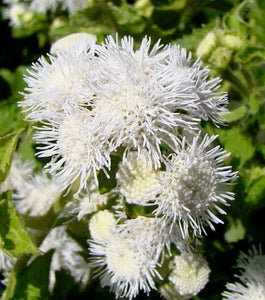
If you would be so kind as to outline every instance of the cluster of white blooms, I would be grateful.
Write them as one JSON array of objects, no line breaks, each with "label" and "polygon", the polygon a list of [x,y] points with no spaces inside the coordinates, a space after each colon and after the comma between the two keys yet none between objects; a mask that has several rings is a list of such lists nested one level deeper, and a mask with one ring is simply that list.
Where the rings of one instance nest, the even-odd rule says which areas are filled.
[{"label": "cluster of white blooms", "polygon": [[9,174],[5,180],[0,186],[0,193],[7,192],[5,191],[11,190],[13,191],[12,196],[17,209],[21,214],[26,214],[32,216],[38,216],[45,215],[61,194],[61,188],[56,184],[52,178],[51,179],[47,177],[47,174],[41,173],[34,173],[34,165],[29,161],[22,161],[21,157],[15,152],[11,165]]},{"label": "cluster of white blooms", "polygon": [[226,286],[227,291],[223,292],[224,299],[235,300],[265,300],[265,255],[262,254],[261,247],[258,249],[253,246],[253,250],[249,250],[248,254],[241,252],[237,261],[237,266],[240,270],[240,273],[236,275],[239,281],[235,283],[228,283]]},{"label": "cluster of white blooms", "polygon": [[[109,36],[102,45],[98,45],[94,36],[82,32],[65,37],[52,45],[51,53],[34,63],[25,78],[27,86],[23,94],[25,99],[19,103],[26,115],[27,120],[37,122],[34,138],[38,146],[38,157],[51,158],[45,167],[54,179],[59,191],[66,190],[74,194],[74,198],[66,206],[72,217],[76,217],[78,222],[89,222],[89,249],[92,267],[102,286],[107,286],[119,297],[135,298],[140,291],[148,293],[162,284],[161,293],[166,295],[172,293],[185,299],[196,295],[207,283],[210,270],[205,260],[199,255],[191,254],[208,227],[214,230],[214,224],[223,223],[216,214],[224,214],[222,207],[235,197],[228,187],[237,176],[230,166],[222,165],[228,154],[219,146],[213,146],[217,137],[204,134],[200,122],[210,120],[216,125],[223,124],[222,113],[226,113],[227,95],[218,91],[220,79],[209,79],[209,71],[199,60],[192,62],[191,55],[177,45],[163,46],[158,42],[151,48],[151,38],[145,37],[136,51],[132,37],[123,37],[120,41]],[[174,256],[169,277],[164,279],[160,273],[170,256]],[[170,287],[165,287],[163,279],[170,281]],[[187,287],[188,278],[192,278],[192,286]],[[67,267],[63,264],[54,270]],[[182,254],[176,256],[176,250]]]}]

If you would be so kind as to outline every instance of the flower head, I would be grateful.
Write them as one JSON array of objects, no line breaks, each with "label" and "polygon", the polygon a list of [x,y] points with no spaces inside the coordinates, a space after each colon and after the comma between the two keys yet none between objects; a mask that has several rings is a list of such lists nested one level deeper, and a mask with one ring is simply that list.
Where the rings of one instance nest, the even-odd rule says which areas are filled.
[{"label": "flower head", "polygon": [[24,186],[27,181],[30,180],[34,170],[34,165],[32,162],[28,161],[22,161],[21,157],[16,153],[14,153],[13,159],[11,165],[9,173],[5,180],[0,186],[0,193],[4,192],[8,190],[18,190],[23,189]]},{"label": "flower head", "polygon": [[160,182],[163,187],[162,193],[156,199],[154,203],[159,206],[154,212],[157,217],[161,218],[161,224],[174,224],[178,222],[182,232],[183,237],[186,238],[189,234],[189,230],[191,227],[194,236],[205,233],[204,225],[207,224],[214,230],[212,223],[223,223],[214,213],[214,211],[225,213],[217,204],[227,204],[226,200],[233,200],[233,193],[226,190],[226,186],[230,180],[236,178],[236,173],[231,172],[231,167],[222,166],[222,163],[228,155],[218,146],[212,148],[208,148],[216,137],[211,138],[206,135],[201,142],[199,136],[193,138],[193,142],[189,143],[184,139],[181,148],[167,158],[165,163],[166,167],[166,171],[161,173]]},{"label": "flower head", "polygon": [[128,226],[116,226],[107,231],[103,240],[101,234],[97,239],[97,235],[89,242],[90,246],[90,253],[92,256],[91,266],[95,268],[95,275],[100,277],[101,286],[109,286],[111,290],[116,294],[116,297],[127,297],[131,299],[136,296],[141,290],[148,294],[150,290],[155,288],[154,278],[156,277],[161,278],[156,269],[160,265],[154,255],[151,244],[149,244],[150,240],[139,239],[141,233],[138,231],[139,227],[132,226],[133,230],[130,230]]},{"label": "flower head", "polygon": [[237,267],[242,271],[235,276],[240,280],[234,283],[227,283],[226,288],[228,290],[221,294],[225,297],[222,299],[237,300],[265,300],[265,257],[262,253],[261,248],[258,249],[253,246],[253,250],[250,250],[248,254],[241,252],[237,261]]},{"label": "flower head", "polygon": [[57,51],[55,46],[56,57],[51,55],[48,56],[48,59],[41,57],[37,62],[33,64],[25,79],[27,86],[24,94],[25,100],[18,104],[23,107],[25,111],[30,112],[26,115],[28,120],[39,121],[45,121],[53,117],[57,119],[57,114],[61,112],[71,112],[73,108],[78,109],[82,109],[83,105],[88,106],[85,110],[90,117],[89,107],[92,95],[90,91],[87,87],[84,81],[86,72],[91,68],[91,64],[94,48],[94,39],[88,40],[81,39],[78,43],[69,47],[67,51]]},{"label": "flower head", "polygon": [[142,205],[147,205],[151,199],[155,199],[157,194],[160,192],[161,188],[160,184],[158,179],[157,179],[159,171],[155,171],[153,166],[147,166],[145,160],[138,156],[136,152],[130,152],[125,158],[124,156],[123,162],[119,164],[119,169],[116,175],[118,183],[119,189],[119,193],[124,196],[127,202]]},{"label": "flower head", "polygon": [[69,13],[73,13],[76,10],[86,6],[86,0],[63,0],[65,1],[59,0],[32,0],[29,8],[36,12],[43,13],[49,11],[47,10],[55,11],[59,4],[61,4],[63,9],[67,10]]},{"label": "flower head", "polygon": [[61,192],[61,188],[55,183],[53,179],[49,179],[45,174],[37,174],[31,178],[27,182],[26,180],[24,185],[18,189],[14,195],[15,203],[16,207],[21,214],[28,214],[31,216],[40,216],[46,214],[51,207],[54,203],[60,196]]},{"label": "flower head", "polygon": [[188,255],[183,255],[175,256],[169,264],[170,274],[168,278],[169,283],[161,286],[159,290],[163,297],[169,300],[186,300],[190,299],[195,296],[204,288],[208,281],[209,277],[210,269],[207,262],[201,255],[197,254],[190,254]]}]

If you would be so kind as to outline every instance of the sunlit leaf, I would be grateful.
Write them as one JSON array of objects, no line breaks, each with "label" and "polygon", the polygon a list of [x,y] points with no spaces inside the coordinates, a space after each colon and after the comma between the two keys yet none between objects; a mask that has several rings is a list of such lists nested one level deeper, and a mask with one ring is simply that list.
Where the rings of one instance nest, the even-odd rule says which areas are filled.
[{"label": "sunlit leaf", "polygon": [[21,218],[17,213],[15,208],[10,201],[6,200],[0,200],[0,245],[3,250],[8,254],[16,257],[22,254],[34,254],[39,253],[38,249],[32,241],[27,231],[26,230]]},{"label": "sunlit leaf", "polygon": [[21,129],[13,133],[0,137],[0,183],[4,181],[9,171],[12,159],[12,156],[15,150],[17,143],[19,137],[23,129]]}]

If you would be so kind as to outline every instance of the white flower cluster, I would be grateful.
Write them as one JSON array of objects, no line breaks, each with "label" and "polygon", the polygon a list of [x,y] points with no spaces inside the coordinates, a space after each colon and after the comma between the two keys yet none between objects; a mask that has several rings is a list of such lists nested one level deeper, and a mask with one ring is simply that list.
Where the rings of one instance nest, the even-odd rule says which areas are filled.
[{"label": "white flower cluster", "polygon": [[0,194],[12,189],[13,193],[12,196],[17,209],[21,214],[26,214],[30,216],[38,216],[45,215],[54,203],[61,195],[61,188],[55,183],[53,179],[48,178],[46,174],[42,173],[38,174],[34,173],[34,166],[31,162],[27,161],[23,162],[20,156],[15,152],[12,162],[9,174],[5,180],[0,186]]},{"label": "white flower cluster", "polygon": [[[51,158],[46,167],[60,190],[75,192],[75,198],[66,208],[81,222],[89,222],[89,251],[92,258],[91,264],[100,280],[102,286],[107,286],[119,297],[135,298],[141,290],[147,294],[164,280],[160,273],[169,257],[173,257],[171,274],[168,279],[173,287],[174,294],[185,298],[194,296],[206,285],[210,271],[206,261],[199,255],[192,255],[193,247],[190,242],[199,243],[197,239],[206,233],[206,227],[214,228],[214,224],[223,223],[217,215],[226,213],[220,208],[235,197],[228,187],[237,176],[230,166],[224,166],[223,162],[228,156],[220,146],[212,146],[216,139],[203,133],[199,122],[210,120],[217,125],[223,122],[221,114],[226,112],[227,94],[218,92],[220,79],[209,79],[209,70],[198,60],[193,63],[190,54],[176,45],[161,46],[158,41],[152,48],[150,38],[145,37],[136,51],[132,37],[125,37],[118,41],[109,36],[102,45],[96,44],[96,37],[83,33],[68,36],[56,42],[47,58],[41,57],[32,67],[25,78],[27,85],[20,105],[27,114],[27,120],[38,122],[34,138],[39,145],[37,156]],[[192,286],[188,287],[185,272],[192,277]],[[103,186],[111,182],[112,188]],[[119,163],[113,164],[114,156]]]},{"label": "white flower cluster", "polygon": [[31,1],[23,0],[3,0],[3,3],[7,5],[4,10],[4,14],[6,18],[8,18],[12,27],[20,27],[22,24],[32,20],[34,17],[34,13],[39,13],[44,14],[50,11],[55,12],[60,6],[62,10],[66,10],[70,14],[74,12],[79,9],[86,7],[87,3],[87,0],[29,0]]},{"label": "white flower cluster", "polygon": [[238,278],[238,282],[234,283],[228,283],[226,286],[227,291],[223,292],[224,299],[235,300],[265,300],[265,257],[262,253],[261,247],[258,249],[253,246],[253,250],[249,250],[248,254],[241,252],[237,261],[237,266],[240,270],[240,274],[234,275]]}]

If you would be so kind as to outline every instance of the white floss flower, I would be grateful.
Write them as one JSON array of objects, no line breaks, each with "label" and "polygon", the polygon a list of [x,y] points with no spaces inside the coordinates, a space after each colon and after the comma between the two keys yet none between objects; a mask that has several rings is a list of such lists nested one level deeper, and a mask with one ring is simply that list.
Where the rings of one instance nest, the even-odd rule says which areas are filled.
[{"label": "white floss flower", "polygon": [[23,162],[19,154],[15,153],[14,154],[11,164],[10,170],[8,175],[4,182],[0,185],[0,193],[6,192],[8,190],[18,190],[23,189],[24,186],[27,181],[30,180],[34,170],[34,165],[33,163],[29,161],[25,161]]},{"label": "white floss flower", "polygon": [[87,0],[33,0],[30,5],[30,8],[34,11],[40,13],[44,13],[50,10],[53,12],[55,11],[57,7],[61,4],[63,9],[67,10],[69,13],[73,13],[76,10],[82,8],[86,6]]},{"label": "white floss flower", "polygon": [[[212,120],[216,125],[225,123],[225,121],[221,114],[228,112],[226,108],[228,101],[227,93],[218,91],[220,87],[221,78],[216,78],[210,79],[210,72],[208,68],[202,67],[203,63],[198,58],[193,64],[191,58],[191,53],[187,53],[186,49],[183,49],[178,46],[174,45],[168,48],[169,55],[167,62],[168,66],[164,69],[162,74],[163,78],[164,86],[172,86],[172,94],[184,93],[181,98],[181,102],[177,108],[181,111],[185,111],[187,115],[196,118],[198,121],[203,120]],[[184,88],[176,83],[181,82],[185,83]]]},{"label": "white floss flower", "polygon": [[117,227],[116,229],[109,231],[105,238],[95,239],[89,241],[90,246],[89,248],[92,259],[91,266],[95,268],[95,276],[99,277],[102,287],[109,286],[111,291],[115,293],[117,297],[127,297],[130,299],[136,297],[141,290],[148,294],[151,289],[155,289],[155,285],[154,278],[162,279],[156,269],[160,265],[153,256],[152,249],[147,240],[137,240],[140,234],[139,232],[136,236],[134,231],[126,231],[126,229]]},{"label": "white floss flower", "polygon": [[170,283],[173,285],[175,290],[179,295],[187,297],[186,299],[189,299],[194,296],[198,294],[205,286],[209,280],[210,269],[207,262],[201,255],[197,254],[183,255],[175,256],[169,265],[171,272],[168,278]]},{"label": "white floss flower", "polygon": [[9,18],[9,25],[12,27],[20,27],[23,23],[23,16],[28,12],[28,8],[26,4],[24,3],[20,3],[17,1],[9,1],[5,0],[4,3],[6,3],[8,5],[3,11],[4,15],[8,20]]},{"label": "white floss flower", "polygon": [[132,203],[142,205],[148,205],[150,200],[155,200],[156,196],[161,190],[160,181],[157,179],[159,171],[155,171],[153,167],[146,165],[146,161],[140,158],[136,152],[130,152],[123,160],[120,164],[116,176],[120,194],[125,197],[127,203]]},{"label": "white floss flower", "polygon": [[215,140],[216,136],[210,137],[206,135],[200,142],[200,136],[194,137],[192,143],[188,144],[184,137],[182,147],[170,156],[165,163],[166,167],[166,171],[161,174],[160,179],[163,189],[161,193],[154,203],[159,206],[154,212],[156,216],[160,218],[161,225],[166,225],[178,223],[185,239],[189,236],[189,229],[191,228],[194,236],[199,236],[203,233],[206,234],[204,226],[209,225],[213,231],[214,229],[213,223],[223,223],[214,213],[216,211],[222,214],[226,214],[218,205],[220,204],[227,205],[227,200],[233,200],[235,194],[225,189],[229,182],[237,177],[236,172],[232,172],[230,166],[223,166],[222,163],[229,155],[218,146],[210,148],[212,142]]},{"label": "white floss flower", "polygon": [[180,232],[176,226],[170,231],[169,228],[165,227],[161,228],[157,225],[158,221],[156,218],[145,217],[143,216],[139,216],[134,219],[128,219],[122,224],[117,225],[120,235],[127,239],[129,234],[135,241],[144,245],[150,249],[148,250],[156,261],[163,262],[165,255],[165,249],[171,256],[171,244],[173,244],[181,251],[186,251],[187,248],[183,240]]},{"label": "white floss flower", "polygon": [[80,9],[86,7],[87,3],[87,0],[59,0],[61,1],[58,1],[62,3],[62,7],[68,11],[70,13],[74,13],[75,11]]},{"label": "white floss flower", "polygon": [[[134,149],[149,162],[150,156],[156,170],[160,166],[161,154],[160,145],[163,141],[172,147],[178,145],[178,132],[179,128],[192,128],[196,123],[194,118],[182,113],[184,106],[187,110],[198,100],[190,94],[190,90],[185,93],[186,89],[186,81],[180,80],[173,83],[165,80],[161,73],[165,74],[164,69],[169,67],[166,59],[169,54],[167,48],[156,43],[150,50],[151,40],[145,37],[137,50],[132,49],[134,45],[132,37],[125,37],[121,39],[121,43],[115,42],[112,37],[108,37],[104,45],[96,47],[95,51],[97,55],[95,59],[98,65],[102,66],[99,71],[95,76],[96,80],[91,83],[95,90],[94,111],[95,117],[100,118],[105,124],[105,126],[112,127],[112,132],[111,139],[116,146],[124,146],[128,149]],[[190,101],[184,101],[187,97]],[[178,85],[178,90],[174,87]]]},{"label": "white floss flower", "polygon": [[91,273],[91,269],[88,264],[80,254],[83,250],[73,239],[68,236],[65,226],[60,226],[52,229],[46,237],[39,248],[41,252],[46,252],[54,248],[54,253],[53,253],[50,267],[49,280],[49,290],[51,294],[55,286],[56,280],[56,271],[63,270],[61,269],[68,271],[75,280],[77,282],[84,286],[87,284]]},{"label": "white floss flower", "polygon": [[76,33],[70,34],[62,38],[61,38],[54,43],[52,44],[50,52],[52,54],[56,54],[60,52],[71,51],[76,50],[74,51],[78,51],[78,50],[82,53],[84,50],[93,48],[97,38],[96,37],[95,35],[86,33],[87,32],[84,32],[80,33]]},{"label": "white floss flower", "polygon": [[[65,51],[56,51],[56,58],[50,55],[48,60],[42,57],[32,67],[25,79],[27,86],[24,94],[25,100],[19,103],[28,114],[26,119],[42,122],[44,126],[37,128],[36,141],[44,144],[40,155],[44,157],[53,157],[51,162],[47,166],[51,173],[57,173],[59,183],[70,184],[80,176],[80,190],[86,187],[86,181],[92,172],[96,180],[96,171],[110,169],[110,154],[120,147],[125,149],[124,155],[131,150],[135,150],[140,158],[145,161],[146,165],[153,165],[155,170],[160,168],[163,158],[160,145],[164,142],[173,149],[179,146],[182,129],[194,129],[198,127],[200,119],[206,120],[211,119],[217,123],[226,103],[226,96],[214,92],[217,88],[217,80],[207,80],[208,70],[200,68],[201,64],[197,62],[192,66],[190,55],[185,54],[187,50],[172,46],[163,47],[157,42],[152,49],[150,38],[144,37],[139,49],[135,50],[132,37],[123,37],[120,43],[109,36],[103,45],[94,45],[94,40],[89,44],[86,39],[77,38],[76,47],[72,45]],[[70,127],[74,124],[72,133]]]},{"label": "white floss flower", "polygon": [[39,129],[34,136],[37,142],[43,144],[38,149],[40,150],[37,155],[41,157],[52,157],[52,159],[46,166],[50,173],[54,175],[57,183],[62,187],[66,187],[72,184],[79,178],[79,192],[82,188],[87,189],[87,180],[93,175],[95,180],[97,180],[96,172],[104,168],[109,169],[111,161],[110,154],[113,149],[107,139],[108,133],[101,130],[99,121],[89,122],[89,116],[84,112],[80,112],[64,115],[57,114],[57,118]]},{"label": "white floss flower", "polygon": [[40,13],[44,13],[49,10],[54,11],[55,11],[59,1],[57,0],[32,0],[30,4],[30,9],[35,12]]},{"label": "white floss flower", "polygon": [[14,202],[18,211],[22,214],[27,214],[31,216],[40,216],[45,215],[58,198],[60,197],[61,193],[61,187],[56,184],[53,179],[49,179],[45,174],[37,174],[31,178],[27,181],[25,181],[24,186],[19,188],[14,195]]},{"label": "white floss flower", "polygon": [[[92,38],[90,43],[86,42],[77,43],[66,51],[58,51],[56,57],[49,55],[48,59],[41,57],[37,62],[32,65],[24,79],[27,85],[25,89],[24,96],[25,100],[18,103],[23,108],[24,112],[28,112],[27,119],[34,121],[45,121],[54,117],[57,113],[73,111],[71,109],[84,110],[90,117],[89,108],[93,93],[87,87],[85,81],[85,73],[89,71],[91,67],[94,48]],[[86,104],[86,108],[82,107]]]},{"label": "white floss flower", "polygon": [[227,291],[222,294],[225,297],[222,299],[237,300],[265,300],[265,255],[262,255],[261,247],[258,249],[253,246],[252,250],[249,250],[248,254],[241,252],[237,261],[237,266],[240,270],[239,274],[235,275],[239,281],[234,283],[227,283],[226,286]]},{"label": "white floss flower", "polygon": [[110,236],[111,236],[113,230],[115,230],[116,226],[116,222],[115,218],[113,214],[107,210],[102,210],[104,211],[99,211],[92,216],[89,222],[89,228],[90,234],[93,240],[100,240],[104,241],[106,239]]}]

